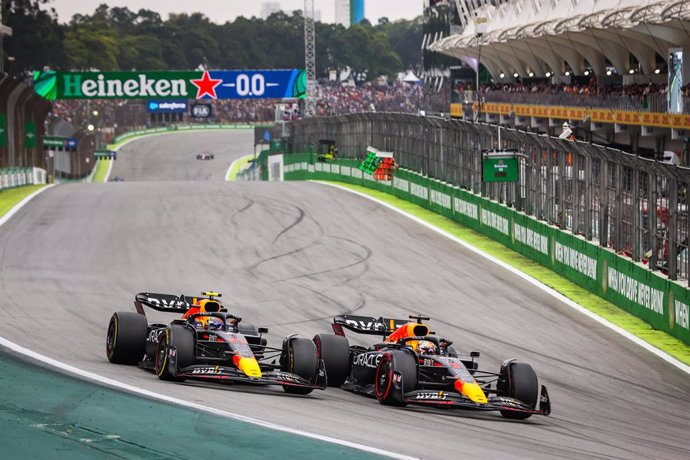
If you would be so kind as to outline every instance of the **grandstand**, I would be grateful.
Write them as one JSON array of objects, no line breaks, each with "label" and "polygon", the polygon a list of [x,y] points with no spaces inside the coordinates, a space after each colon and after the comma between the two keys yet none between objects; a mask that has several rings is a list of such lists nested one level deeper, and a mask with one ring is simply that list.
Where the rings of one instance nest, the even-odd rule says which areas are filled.
[{"label": "grandstand", "polygon": [[[460,32],[430,44],[429,50],[456,58],[476,71],[480,65],[489,72],[493,84],[482,87],[478,99],[475,85],[467,84],[454,88],[455,101],[473,103],[451,107],[455,116],[476,116],[478,111],[482,121],[558,135],[564,120],[574,126],[579,138],[604,144],[622,146],[627,150],[647,156],[661,156],[664,151],[674,151],[688,163],[687,142],[690,131],[690,97],[688,93],[690,78],[690,2],[683,0],[640,1],[636,0],[454,0]],[[478,29],[480,23],[485,30]]]}]

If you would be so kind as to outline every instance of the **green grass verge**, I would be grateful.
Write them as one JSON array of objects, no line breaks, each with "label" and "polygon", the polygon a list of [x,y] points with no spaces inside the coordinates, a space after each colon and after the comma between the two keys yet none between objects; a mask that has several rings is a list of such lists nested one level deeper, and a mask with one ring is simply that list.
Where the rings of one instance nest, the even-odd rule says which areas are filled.
[{"label": "green grass verge", "polygon": [[29,185],[0,191],[0,217],[4,216],[6,213],[27,196],[36,191],[46,186],[41,184],[39,185]]},{"label": "green grass verge", "polygon": [[92,180],[92,182],[96,183],[100,183],[105,182],[106,177],[109,167],[111,161],[114,160],[99,159],[97,162]]},{"label": "green grass verge", "polygon": [[471,229],[464,227],[449,219],[426,209],[388,194],[363,187],[334,181],[321,181],[327,183],[333,183],[365,194],[391,205],[417,217],[451,234],[478,249],[520,270],[592,312],[638,337],[686,364],[690,365],[690,346],[662,331],[653,329],[649,324],[596,295],[588,292],[577,285],[538,263]]},{"label": "green grass verge", "polygon": [[255,158],[255,154],[251,154],[244,156],[235,161],[231,168],[229,169],[226,177],[226,181],[235,181],[237,177],[237,174],[249,164],[249,162]]}]

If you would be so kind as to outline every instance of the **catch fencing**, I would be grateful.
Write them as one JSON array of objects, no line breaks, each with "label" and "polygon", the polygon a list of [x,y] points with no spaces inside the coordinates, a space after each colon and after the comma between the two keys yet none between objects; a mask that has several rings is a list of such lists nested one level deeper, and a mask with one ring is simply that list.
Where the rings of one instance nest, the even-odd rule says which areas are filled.
[{"label": "catch fencing", "polygon": [[392,152],[401,166],[497,202],[606,248],[687,285],[690,277],[688,250],[689,223],[688,218],[690,169],[666,164],[595,144],[561,139],[513,129],[500,128],[501,148],[516,150],[519,154],[519,181],[514,183],[483,184],[481,167],[482,151],[498,147],[498,128],[494,125],[403,114],[384,114],[365,113],[336,117],[303,119],[292,124],[292,152],[316,151],[320,139],[335,139],[341,158],[364,158],[368,146]]}]

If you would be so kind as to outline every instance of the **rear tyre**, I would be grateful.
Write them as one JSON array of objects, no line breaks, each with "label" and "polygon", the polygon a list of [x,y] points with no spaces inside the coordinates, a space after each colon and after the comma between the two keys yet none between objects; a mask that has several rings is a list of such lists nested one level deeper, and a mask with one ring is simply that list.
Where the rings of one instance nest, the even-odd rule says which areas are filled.
[{"label": "rear tyre", "polygon": [[[293,338],[286,341],[281,359],[281,370],[292,373],[312,382],[316,382],[318,370],[318,359],[316,347],[313,341],[305,338]],[[286,393],[305,395],[312,392],[314,388],[297,387],[283,384],[283,388]]]},{"label": "rear tyre", "polygon": [[[497,389],[498,396],[507,396],[518,400],[529,405],[531,409],[535,409],[537,405],[539,392],[538,381],[536,374],[531,366],[525,363],[514,362],[502,370],[499,380],[501,383]],[[502,410],[501,415],[505,418],[517,420],[523,420],[531,417],[531,413]]]},{"label": "rear tyre", "polygon": [[399,392],[394,387],[394,372],[400,372],[402,376],[402,394],[416,389],[418,381],[416,360],[411,354],[400,350],[391,350],[384,353],[377,366],[375,377],[375,390],[376,396],[380,403],[384,405],[403,407],[408,404],[399,399]]},{"label": "rear tyre", "polygon": [[327,385],[330,387],[339,387],[343,385],[349,373],[350,365],[350,352],[349,343],[346,337],[333,334],[318,334],[313,339],[317,352],[318,357],[323,360],[326,369]]},{"label": "rear tyre", "polygon": [[176,347],[177,368],[180,369],[194,364],[194,332],[181,325],[173,324],[160,336],[156,356],[156,364],[155,371],[160,380],[183,382],[186,378],[175,376],[170,370],[169,362],[170,358],[169,354],[170,346]]},{"label": "rear tyre", "polygon": [[106,349],[107,357],[111,363],[133,365],[143,358],[146,350],[146,341],[148,329],[147,321],[145,316],[134,312],[115,312],[111,318],[107,332]]}]

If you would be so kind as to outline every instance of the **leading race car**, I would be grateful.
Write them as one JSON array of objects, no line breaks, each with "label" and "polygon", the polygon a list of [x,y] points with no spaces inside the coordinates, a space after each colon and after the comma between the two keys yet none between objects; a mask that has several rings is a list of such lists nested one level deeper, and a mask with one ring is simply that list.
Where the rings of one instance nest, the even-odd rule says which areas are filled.
[{"label": "leading race car", "polygon": [[[417,404],[489,411],[500,411],[503,417],[511,419],[526,419],[535,414],[549,415],[551,410],[550,400],[545,386],[539,388],[536,374],[530,365],[510,359],[503,362],[498,373],[478,369],[478,351],[464,355],[456,352],[450,340],[435,336],[423,322],[429,318],[411,315],[408,320],[341,315],[335,317],[332,326],[335,334],[319,334],[313,338],[329,377],[328,386],[340,386],[347,390],[374,396],[384,405],[401,406]],[[384,340],[370,347],[350,346],[342,328],[363,334],[381,335]]]},{"label": "leading race car", "polygon": [[[324,364],[318,357],[316,346],[312,340],[291,335],[285,338],[281,348],[267,347],[267,340],[262,336],[269,330],[242,322],[241,318],[227,312],[218,299],[220,294],[213,292],[205,292],[200,296],[178,296],[166,294],[142,293],[137,294],[134,302],[137,312],[117,312],[113,314],[108,327],[106,347],[107,356],[110,362],[118,364],[136,364],[145,369],[152,369],[161,380],[180,381],[187,379],[196,379],[264,385],[282,385],[286,392],[294,394],[308,394],[315,389],[326,389],[326,377]],[[148,307],[159,311],[183,313],[183,317],[168,324],[148,324],[144,307]]]}]

